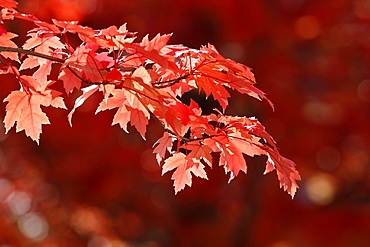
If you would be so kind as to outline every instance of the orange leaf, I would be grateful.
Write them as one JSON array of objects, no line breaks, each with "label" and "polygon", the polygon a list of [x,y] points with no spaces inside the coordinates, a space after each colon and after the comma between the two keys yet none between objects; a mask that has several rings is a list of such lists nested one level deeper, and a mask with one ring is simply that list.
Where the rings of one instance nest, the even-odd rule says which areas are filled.
[{"label": "orange leaf", "polygon": [[57,49],[58,48],[62,49],[65,47],[63,43],[61,43],[59,37],[55,36],[44,38],[41,36],[37,35],[37,33],[29,33],[28,36],[31,36],[25,43],[22,47],[27,50],[37,47],[34,51],[45,54],[49,54],[51,48]]},{"label": "orange leaf", "polygon": [[[81,80],[77,77],[68,69],[63,69],[60,74],[58,79],[62,80],[64,88],[67,93],[71,93],[75,87],[78,91],[80,89],[81,85]],[[78,73],[77,71],[76,73]]]},{"label": "orange leaf", "polygon": [[128,133],[127,126],[127,124],[130,120],[131,112],[127,110],[125,106],[123,104],[122,107],[119,108],[114,116],[113,120],[112,125],[119,124],[122,129],[126,132]]},{"label": "orange leaf", "polygon": [[113,120],[112,125],[119,124],[122,129],[126,132],[128,132],[127,129],[127,124],[130,120],[131,112],[127,110],[126,106],[123,104],[127,101],[124,90],[120,89],[114,89],[116,90],[112,91],[112,96],[105,99],[100,103],[95,113],[96,114],[101,111],[107,110],[110,109],[118,108],[118,109],[114,116]]},{"label": "orange leaf", "polygon": [[245,173],[247,172],[247,168],[245,160],[242,153],[240,149],[231,142],[227,136],[222,136],[213,138],[220,146],[221,152],[220,156],[219,165],[224,167],[226,173],[231,172],[229,182],[235,177],[238,175],[239,171],[243,171]]},{"label": "orange leaf", "polygon": [[121,89],[116,89],[112,92],[113,96],[109,97],[105,100],[102,101],[99,105],[95,113],[96,114],[101,111],[103,111],[109,109],[117,108],[123,106],[123,105],[126,101],[125,90]]},{"label": "orange leaf", "polygon": [[191,173],[198,177],[205,178],[203,179],[208,179],[205,171],[204,170],[204,164],[198,164],[198,166],[194,165],[189,168],[188,162],[192,163],[192,161],[187,159],[186,155],[179,152],[166,159],[162,168],[162,175],[171,170],[176,169],[171,178],[174,182],[175,194],[176,194],[181,190],[185,188],[185,184],[191,187],[192,183],[192,177]]},{"label": "orange leaf", "polygon": [[149,51],[154,49],[159,51],[164,47],[165,47],[167,43],[172,35],[173,34],[166,34],[161,36],[160,34],[157,34],[153,39],[149,41],[148,36],[147,34],[143,39],[141,43],[141,45],[145,47],[146,50]]},{"label": "orange leaf", "polygon": [[19,66],[19,70],[30,69],[34,68],[40,65],[39,63],[39,59],[37,57],[33,56],[28,56],[28,57],[24,59],[20,67]]},{"label": "orange leaf", "polygon": [[4,102],[8,102],[7,106],[6,107],[6,115],[4,119],[5,129],[6,129],[6,133],[10,130],[19,119],[23,108],[25,108],[28,104],[28,98],[26,93],[24,92],[18,91],[14,91],[9,94],[7,98],[4,99]]},{"label": "orange leaf", "polygon": [[205,179],[209,180],[208,179],[207,175],[204,169],[205,166],[202,164],[198,164],[198,166],[193,166],[189,169],[195,176]]},{"label": "orange leaf", "polygon": [[153,147],[156,146],[152,152],[156,154],[156,158],[159,165],[160,164],[165,155],[166,151],[171,152],[172,147],[174,139],[168,132],[164,132],[163,136],[154,143]]},{"label": "orange leaf", "polygon": [[175,194],[176,194],[181,190],[185,188],[185,185],[188,185],[190,188],[192,184],[192,177],[190,171],[190,169],[187,169],[186,166],[185,161],[184,163],[177,167],[176,171],[173,174],[171,178],[174,182]]},{"label": "orange leaf", "polygon": [[1,7],[11,9],[16,8],[18,3],[16,1],[12,0],[1,0],[0,3],[0,5]]},{"label": "orange leaf", "polygon": [[150,75],[144,67],[139,67],[134,71],[132,75],[133,79],[140,80],[145,84],[150,85],[151,79]]},{"label": "orange leaf", "polygon": [[[17,46],[14,42],[9,39],[11,39],[18,36],[17,34],[14,34],[10,32],[6,32],[8,33],[2,33],[4,34],[0,35],[0,46],[8,47],[17,48]],[[1,56],[2,55],[7,58],[11,59],[15,61],[20,62],[18,56],[18,54],[14,52],[1,52]]]},{"label": "orange leaf", "polygon": [[200,77],[202,78],[198,78],[197,83],[199,89],[203,89],[206,95],[206,97],[210,97],[211,93],[215,100],[217,100],[220,104],[223,110],[224,111],[225,111],[228,104],[228,99],[230,95],[226,89],[220,84],[217,83],[217,82],[206,77]]},{"label": "orange leaf", "polygon": [[189,143],[189,144],[182,146],[188,150],[192,150],[191,151],[188,155],[187,153],[187,160],[192,160],[196,166],[197,168],[199,165],[201,160],[202,160],[208,165],[211,167],[212,167],[212,156],[211,154],[212,150],[209,146],[203,145],[199,143]]},{"label": "orange leaf", "polygon": [[136,129],[140,134],[145,141],[145,137],[146,127],[148,124],[148,119],[143,112],[137,109],[127,106],[127,111],[128,109],[131,113],[131,120],[130,118],[131,125],[135,127]]},{"label": "orange leaf", "polygon": [[42,124],[50,124],[49,120],[45,113],[41,111],[40,105],[41,103],[47,105],[49,104],[45,100],[42,95],[29,95],[24,92],[18,91],[13,91],[4,101],[9,102],[6,108],[7,113],[4,120],[5,125],[7,133],[12,126],[17,122],[16,131],[17,132],[24,130],[27,136],[31,137],[31,139],[39,143],[40,133],[41,135],[42,130],[41,128]]},{"label": "orange leaf", "polygon": [[40,66],[39,68],[33,75],[34,78],[39,80],[41,82],[45,82],[47,81],[47,77],[50,73],[51,71],[52,61],[47,60],[44,64],[40,64]]},{"label": "orange leaf", "polygon": [[186,156],[182,153],[178,152],[172,156],[166,159],[163,166],[162,167],[162,175],[163,175],[167,172],[172,170],[178,167],[178,166],[185,165],[186,160],[185,159]]},{"label": "orange leaf", "polygon": [[68,120],[71,126],[72,126],[72,116],[76,109],[82,105],[85,101],[87,99],[99,89],[98,85],[92,85],[88,87],[82,89],[83,93],[83,94],[76,99],[74,106],[70,113],[68,115]]},{"label": "orange leaf", "polygon": [[181,72],[181,71],[176,64],[168,60],[165,56],[161,55],[158,51],[153,49],[153,50],[148,51],[143,47],[137,44],[131,43],[126,43],[124,44],[125,48],[133,49],[134,50],[138,53],[143,55],[150,60],[156,63],[165,69],[167,69],[167,68],[175,72]]},{"label": "orange leaf", "polygon": [[276,150],[269,149],[267,155],[268,159],[266,163],[266,169],[264,173],[265,174],[275,169],[277,173],[278,179],[280,183],[280,188],[282,188],[290,194],[293,199],[298,188],[297,180],[300,180],[301,178],[298,172],[295,167],[296,166],[294,162],[282,156]]},{"label": "orange leaf", "polygon": [[186,162],[185,158],[186,156],[182,153],[175,153],[174,155],[165,160],[165,162],[162,168],[162,175],[168,171],[172,170],[176,168],[177,168],[175,172],[173,174],[171,178],[173,180],[174,180],[175,193],[177,193],[181,190],[184,189],[185,185],[191,186],[192,182],[191,181],[191,174],[189,169],[186,169]]}]

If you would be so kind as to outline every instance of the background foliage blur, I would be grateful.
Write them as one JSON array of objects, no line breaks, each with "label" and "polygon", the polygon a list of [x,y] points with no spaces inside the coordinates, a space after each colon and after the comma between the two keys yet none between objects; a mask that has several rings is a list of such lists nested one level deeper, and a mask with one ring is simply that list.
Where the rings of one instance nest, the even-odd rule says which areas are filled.
[{"label": "background foliage blur", "polygon": [[[151,38],[157,33],[174,33],[170,42],[196,48],[208,43],[214,44],[223,55],[252,67],[256,75],[258,85],[276,105],[274,113],[266,103],[233,93],[228,113],[235,115],[257,116],[276,140],[282,154],[296,162],[302,177],[301,188],[293,201],[279,188],[275,173],[262,176],[265,158],[248,159],[249,169],[247,175],[241,174],[229,184],[221,168],[215,166],[207,171],[210,182],[195,178],[192,188],[187,188],[175,197],[169,173],[162,177],[150,146],[161,136],[160,128],[154,121],[148,129],[146,143],[132,128],[128,136],[116,126],[110,127],[113,112],[93,113],[97,104],[92,98],[75,114],[73,129],[68,126],[67,111],[45,109],[53,124],[43,127],[40,147],[25,137],[24,133],[4,135],[4,130],[0,131],[0,246],[86,246],[90,247],[165,246],[202,246],[325,247],[370,246],[370,158],[369,154],[370,86],[370,0],[332,0],[324,1],[294,0],[261,1],[243,0],[220,1],[216,0],[141,0],[129,1],[99,0],[20,0],[19,11],[34,14],[41,19],[78,20],[83,24],[98,29],[127,22],[129,31],[138,31],[139,39],[149,32]],[[4,99],[8,93],[19,86],[13,79],[2,76],[0,98]],[[23,35],[17,41],[24,42],[26,29],[33,28],[16,24],[8,25],[8,30]],[[213,107],[212,102],[196,98],[205,107]],[[72,94],[66,105],[71,108],[76,94]],[[5,103],[1,103],[0,116],[5,114]]]}]

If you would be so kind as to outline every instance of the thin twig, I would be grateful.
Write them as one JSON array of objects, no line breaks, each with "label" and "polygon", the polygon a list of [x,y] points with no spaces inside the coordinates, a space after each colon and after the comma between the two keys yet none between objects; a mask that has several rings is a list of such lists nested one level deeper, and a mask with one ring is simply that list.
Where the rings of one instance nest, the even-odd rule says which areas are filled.
[{"label": "thin twig", "polygon": [[169,80],[164,81],[160,81],[154,82],[152,84],[154,88],[164,88],[169,87],[177,83],[181,80],[185,79],[191,75],[191,74],[187,73],[189,74],[186,74],[177,78]]},{"label": "thin twig", "polygon": [[112,84],[115,85],[114,83],[102,82],[104,81],[100,82],[93,82],[86,80],[83,78],[78,74],[69,66],[67,64],[66,68],[75,76],[80,80],[83,82],[87,84],[94,85]]}]

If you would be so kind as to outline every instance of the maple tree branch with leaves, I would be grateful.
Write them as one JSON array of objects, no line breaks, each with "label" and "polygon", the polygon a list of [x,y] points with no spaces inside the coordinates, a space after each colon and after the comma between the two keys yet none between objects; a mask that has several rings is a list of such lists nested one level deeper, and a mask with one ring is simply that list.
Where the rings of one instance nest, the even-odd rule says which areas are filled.
[{"label": "maple tree branch with leaves", "polygon": [[[266,100],[273,106],[262,91],[255,87],[255,78],[250,68],[244,65],[223,57],[213,45],[202,46],[199,50],[180,45],[168,45],[171,35],[157,35],[151,41],[147,35],[139,42],[135,42],[136,34],[128,31],[125,23],[119,27],[113,26],[99,30],[80,25],[75,21],[62,21],[54,20],[50,23],[39,20],[35,16],[21,13],[16,10],[17,3],[12,0],[0,0],[2,24],[17,19],[32,23],[36,26],[27,33],[28,38],[21,47],[12,41],[17,35],[0,26],[0,42],[1,74],[13,74],[20,83],[20,89],[10,93],[4,100],[7,104],[4,121],[6,133],[15,125],[17,132],[24,130],[27,136],[38,143],[42,132],[42,125],[51,123],[41,107],[66,108],[64,101],[72,91],[81,92],[67,118],[72,126],[72,117],[76,110],[93,95],[100,94],[102,99],[95,113],[106,110],[116,110],[112,124],[118,124],[126,133],[128,123],[132,124],[144,139],[150,118],[155,119],[163,128],[163,135],[153,146],[158,164],[162,166],[162,174],[175,169],[172,176],[176,193],[187,185],[191,187],[192,175],[207,179],[205,167],[213,164],[212,153],[219,153],[219,163],[230,176],[230,181],[241,171],[246,173],[247,167],[244,156],[266,155],[267,159],[265,173],[276,170],[280,186],[293,197],[298,189],[297,180],[301,179],[293,162],[281,156],[274,140],[256,118],[229,116],[224,114],[230,97],[228,90],[234,90],[260,100]],[[191,91],[204,92],[207,98],[211,96],[220,104],[221,108],[208,115],[203,114],[202,110],[193,99],[188,105],[180,100],[182,95]],[[67,34],[80,41],[80,45],[74,47],[68,42]],[[50,86],[57,83],[62,84],[65,92],[56,91]],[[52,67],[56,63],[61,65]]]}]

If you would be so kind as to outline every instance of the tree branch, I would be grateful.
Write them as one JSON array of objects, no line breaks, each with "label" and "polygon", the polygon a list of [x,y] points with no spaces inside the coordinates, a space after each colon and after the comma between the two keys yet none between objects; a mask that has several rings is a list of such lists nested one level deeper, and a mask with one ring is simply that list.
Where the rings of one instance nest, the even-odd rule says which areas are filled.
[{"label": "tree branch", "polygon": [[46,59],[52,61],[60,63],[64,63],[66,61],[63,59],[59,58],[44,54],[36,52],[29,50],[25,50],[21,48],[6,47],[0,46],[0,53],[3,52],[13,52],[21,54],[30,55]]},{"label": "tree branch", "polygon": [[115,85],[114,83],[110,83],[102,81],[100,82],[93,82],[86,80],[83,78],[77,73],[68,65],[65,67],[76,77],[83,82],[87,84],[94,85],[101,85],[110,84]]},{"label": "tree branch", "polygon": [[189,72],[188,74],[186,74],[177,78],[169,80],[163,81],[157,81],[152,83],[153,87],[156,88],[160,89],[163,88],[169,87],[179,82],[180,80],[185,79],[191,75]]}]

